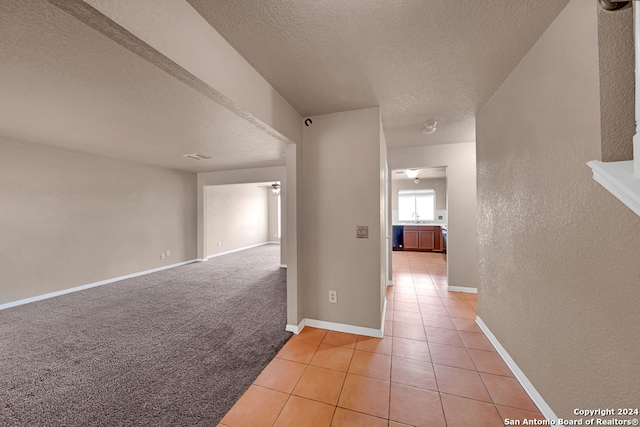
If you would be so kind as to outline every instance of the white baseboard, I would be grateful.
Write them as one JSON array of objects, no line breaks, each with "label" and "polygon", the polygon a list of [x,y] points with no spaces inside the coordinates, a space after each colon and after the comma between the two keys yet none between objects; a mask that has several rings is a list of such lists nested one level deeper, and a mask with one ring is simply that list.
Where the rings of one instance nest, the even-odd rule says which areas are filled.
[{"label": "white baseboard", "polygon": [[379,338],[383,338],[383,329],[377,329],[362,327],[351,325],[304,318],[298,325],[292,325],[288,324],[286,327],[286,331],[292,332],[298,334],[307,326],[334,331],[354,334]]},{"label": "white baseboard", "polygon": [[515,377],[520,383],[544,417],[548,420],[555,420],[556,424],[558,423],[558,418],[553,411],[526,376],[493,334],[485,323],[484,323],[478,315],[476,318],[476,322],[496,349],[507,365],[511,370]]},{"label": "white baseboard", "polygon": [[280,267],[281,268],[287,269],[287,264],[281,264]]},{"label": "white baseboard", "polygon": [[168,269],[177,267],[199,261],[198,259],[191,260],[169,265],[131,274],[96,282],[79,286],[37,296],[2,304],[0,304],[0,311],[9,308],[55,297],[87,289],[112,283],[119,281],[144,275]]},{"label": "white baseboard", "polygon": [[221,256],[249,249],[265,245],[270,244],[270,242],[264,242],[257,244],[248,246],[227,251],[207,256],[207,260],[212,258]]},{"label": "white baseboard", "polygon": [[295,335],[299,334],[306,325],[306,319],[304,319],[297,325],[295,325],[287,324],[285,330],[289,332],[293,332]]},{"label": "white baseboard", "polygon": [[393,286],[393,282],[392,280],[388,280],[387,282],[387,286]]},{"label": "white baseboard", "polygon": [[271,244],[275,244],[279,245],[282,243],[278,241],[269,241],[266,243]]},{"label": "white baseboard", "polygon": [[447,286],[447,290],[450,291],[457,292],[472,293],[476,293],[477,295],[477,288],[463,287],[451,286]]},{"label": "white baseboard", "polygon": [[387,301],[386,294],[384,298],[384,303],[383,307],[381,325],[381,337],[378,338],[382,338],[384,337],[384,333],[386,318],[387,305]]}]

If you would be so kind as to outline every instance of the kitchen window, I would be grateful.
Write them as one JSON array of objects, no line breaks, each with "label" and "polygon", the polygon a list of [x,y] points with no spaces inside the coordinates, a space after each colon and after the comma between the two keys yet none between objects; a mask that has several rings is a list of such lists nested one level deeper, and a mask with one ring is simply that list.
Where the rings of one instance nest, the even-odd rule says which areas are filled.
[{"label": "kitchen window", "polygon": [[425,190],[400,190],[398,193],[398,211],[398,221],[433,221],[435,218],[435,190],[431,189]]}]

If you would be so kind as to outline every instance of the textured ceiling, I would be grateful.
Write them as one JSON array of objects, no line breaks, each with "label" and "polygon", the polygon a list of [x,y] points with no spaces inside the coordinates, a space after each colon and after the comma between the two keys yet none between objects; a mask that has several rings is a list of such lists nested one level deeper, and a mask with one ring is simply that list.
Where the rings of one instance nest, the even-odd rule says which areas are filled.
[{"label": "textured ceiling", "polygon": [[[175,78],[47,2],[39,0],[25,0],[18,2],[0,1],[0,136],[61,147],[165,167],[193,172],[284,165],[284,144]],[[189,152],[212,156],[211,160],[198,161],[181,157]]]},{"label": "textured ceiling", "polygon": [[[475,141],[475,115],[569,0],[313,0],[188,0],[302,115],[315,115],[380,105],[389,147]],[[0,1],[0,136],[46,144],[192,172],[284,165],[284,143],[46,1],[45,0]],[[435,119],[439,122],[436,134],[423,135],[422,122]],[[209,161],[196,161],[181,157],[189,152],[213,156]]]},{"label": "textured ceiling", "polygon": [[[542,33],[565,6],[569,0],[286,0],[187,0],[214,28],[304,116],[356,109],[380,105],[388,146],[393,147],[475,141],[475,116]],[[422,135],[422,123],[428,120],[438,120],[438,131],[432,135]]]}]

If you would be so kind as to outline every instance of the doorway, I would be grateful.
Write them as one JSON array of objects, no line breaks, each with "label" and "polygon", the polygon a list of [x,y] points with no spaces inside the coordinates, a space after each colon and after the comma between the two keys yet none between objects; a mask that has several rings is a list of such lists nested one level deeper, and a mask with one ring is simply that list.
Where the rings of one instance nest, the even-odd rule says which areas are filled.
[{"label": "doorway", "polygon": [[[280,182],[274,182],[246,183],[204,186],[204,228],[206,235],[205,254],[207,258],[241,250],[268,243],[280,243],[281,237],[281,213],[279,188]],[[272,188],[275,183],[277,187],[277,194]]]},{"label": "doorway", "polygon": [[432,257],[441,256],[446,264],[447,259],[448,207],[447,176],[447,166],[440,167],[422,167],[406,169],[394,169],[391,174],[391,192],[390,196],[392,227],[392,255],[396,253],[395,258],[399,258],[399,252],[411,252],[430,253]]}]

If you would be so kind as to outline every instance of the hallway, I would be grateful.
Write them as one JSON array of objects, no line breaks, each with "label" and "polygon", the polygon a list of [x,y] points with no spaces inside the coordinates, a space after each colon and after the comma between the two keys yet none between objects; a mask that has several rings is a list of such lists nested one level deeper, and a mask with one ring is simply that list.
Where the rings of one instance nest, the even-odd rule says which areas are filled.
[{"label": "hallway", "polygon": [[293,336],[224,418],[220,426],[372,426],[421,426],[438,427],[497,426],[504,425],[504,420],[544,419],[475,322],[477,295],[446,291],[446,263],[442,254],[425,252],[393,252],[393,286],[388,288],[385,338],[379,339],[306,327],[299,335]]}]

